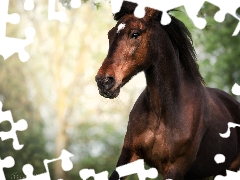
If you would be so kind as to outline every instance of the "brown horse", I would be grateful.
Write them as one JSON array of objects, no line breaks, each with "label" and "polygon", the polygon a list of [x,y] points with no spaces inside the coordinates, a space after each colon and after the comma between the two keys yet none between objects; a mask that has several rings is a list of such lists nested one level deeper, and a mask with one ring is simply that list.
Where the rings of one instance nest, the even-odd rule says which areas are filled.
[{"label": "brown horse", "polygon": [[[162,26],[160,22],[162,12],[153,9],[147,8],[145,18],[139,19],[132,15],[137,4],[124,1],[120,12],[113,16],[119,22],[108,32],[109,42],[109,49],[108,54],[98,72],[96,79],[100,94],[107,98],[114,98],[118,96],[121,87],[125,84],[136,74],[141,71],[144,71],[146,79],[147,85],[145,89],[141,94],[135,104],[130,114],[127,130],[121,154],[116,167],[127,164],[138,159],[144,159],[147,164],[155,168],[162,174],[164,179],[182,180],[185,179],[202,179],[220,174],[224,174],[227,169],[237,171],[240,166],[240,130],[237,128],[231,129],[231,134],[229,138],[223,138],[218,134],[226,132],[228,128],[227,123],[230,122],[240,123],[240,104],[229,95],[221,90],[206,87],[203,79],[199,72],[194,49],[192,43],[191,36],[184,24],[172,16],[170,25]],[[217,164],[214,159],[216,154],[221,154],[226,157],[225,162]],[[111,180],[118,180],[119,176],[115,170],[109,178]]]}]

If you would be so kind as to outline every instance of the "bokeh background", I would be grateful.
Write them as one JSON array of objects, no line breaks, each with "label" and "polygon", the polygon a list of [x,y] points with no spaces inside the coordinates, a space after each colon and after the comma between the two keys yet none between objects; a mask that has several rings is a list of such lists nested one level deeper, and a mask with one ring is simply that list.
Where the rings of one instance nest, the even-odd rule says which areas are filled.
[{"label": "bokeh background", "polygon": [[[74,164],[74,168],[68,172],[63,171],[59,162],[51,163],[50,168],[51,179],[58,179],[71,180],[80,179],[79,172],[83,168],[95,169],[96,173],[107,170],[110,174],[114,169],[121,150],[127,125],[129,112],[137,98],[145,86],[145,80],[143,72],[136,76],[122,89],[119,97],[113,100],[109,100],[100,96],[94,79],[97,72],[108,51],[108,42],[107,33],[115,24],[111,12],[110,2],[106,0],[99,1],[89,0],[82,1],[81,7],[77,9],[70,8],[68,0],[56,0],[56,11],[66,11],[68,17],[64,23],[56,20],[48,21],[48,0],[34,1],[35,7],[32,11],[24,11],[24,0],[10,0],[9,13],[18,13],[22,17],[18,25],[7,24],[7,37],[25,38],[24,31],[27,26],[33,26],[36,31],[33,43],[25,48],[30,55],[30,59],[26,63],[21,62],[16,54],[5,60],[0,55],[0,100],[3,104],[3,111],[11,110],[15,122],[24,118],[28,123],[28,129],[17,133],[20,144],[24,144],[23,150],[15,151],[12,146],[12,140],[0,141],[0,158],[3,159],[8,156],[12,156],[15,160],[15,166],[4,171],[7,180],[14,179],[13,175],[23,178],[22,167],[26,164],[32,164],[34,168],[34,175],[46,172],[43,163],[44,159],[58,158],[63,148],[75,155],[71,159]],[[198,57],[199,68],[208,86],[221,89],[231,94],[231,89],[234,83],[240,84],[240,35],[232,37],[232,35],[238,23],[237,19],[228,15],[223,23],[216,22],[213,17],[218,8],[206,2],[198,15],[207,19],[208,24],[205,29],[200,30],[195,27],[182,8],[172,14],[183,21],[191,32]],[[8,121],[0,123],[0,131],[8,131],[12,128]],[[136,175],[128,179],[132,180],[138,179]],[[240,7],[236,13],[240,15]]]}]

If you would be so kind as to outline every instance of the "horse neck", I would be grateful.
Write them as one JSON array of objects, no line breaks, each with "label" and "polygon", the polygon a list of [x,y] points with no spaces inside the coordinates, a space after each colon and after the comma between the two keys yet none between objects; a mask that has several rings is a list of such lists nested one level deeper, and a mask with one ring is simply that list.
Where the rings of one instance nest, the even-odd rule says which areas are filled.
[{"label": "horse neck", "polygon": [[154,62],[145,72],[146,79],[147,83],[147,95],[149,102],[150,108],[156,115],[159,119],[165,115],[171,119],[177,118],[177,110],[179,105],[179,101],[181,94],[181,88],[182,90],[186,80],[186,74],[180,64],[180,62],[175,51],[173,50],[168,52],[168,53],[164,55],[158,56],[158,58],[154,60]]}]

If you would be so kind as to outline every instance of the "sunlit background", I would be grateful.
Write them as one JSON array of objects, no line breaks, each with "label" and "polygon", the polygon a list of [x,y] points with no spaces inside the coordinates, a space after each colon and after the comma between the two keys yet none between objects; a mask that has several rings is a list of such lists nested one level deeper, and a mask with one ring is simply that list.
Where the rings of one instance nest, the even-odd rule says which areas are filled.
[{"label": "sunlit background", "polygon": [[[24,9],[24,0],[10,0],[8,13],[19,13],[21,18],[18,24],[7,23],[6,36],[11,37],[25,39],[25,29],[29,26],[34,27],[35,31],[34,41],[24,49],[31,55],[27,62],[21,62],[17,53],[6,59],[0,56],[0,99],[3,104],[3,111],[11,110],[14,121],[25,119],[28,123],[28,130],[17,133],[20,144],[24,144],[23,150],[15,151],[12,146],[12,140],[0,141],[0,158],[3,159],[8,156],[12,156],[15,160],[15,166],[4,170],[6,179],[13,179],[13,174],[23,177],[22,167],[26,164],[32,164],[34,168],[34,175],[46,172],[43,163],[44,159],[58,158],[63,148],[75,155],[71,159],[74,164],[74,168],[68,172],[63,171],[59,162],[52,163],[49,168],[52,179],[60,179],[71,180],[80,179],[79,171],[84,168],[95,169],[96,173],[107,170],[110,174],[114,169],[120,152],[127,126],[129,112],[137,98],[145,86],[145,78],[143,72],[136,76],[122,89],[119,97],[113,100],[106,99],[100,96],[94,78],[108,51],[108,42],[107,33],[116,23],[112,17],[110,4],[108,0],[104,1],[84,0],[80,8],[71,8],[68,0],[57,0],[55,10],[65,12],[66,14],[65,20],[49,20],[48,13],[48,0],[34,1],[34,8],[29,11]],[[184,22],[191,32],[198,56],[201,73],[205,79],[208,86],[219,88],[228,92],[232,95],[230,91],[234,83],[240,83],[240,35],[232,37],[233,32],[238,22],[234,17],[227,15],[224,23],[216,23],[213,18],[218,9],[211,4],[205,3],[198,15],[207,19],[208,25],[204,30],[200,30],[195,27],[184,12],[184,8],[173,14]],[[10,122],[6,121],[0,125],[0,131],[9,131],[11,127]],[[138,179],[134,176],[128,179]],[[236,12],[240,14],[240,8]]]}]

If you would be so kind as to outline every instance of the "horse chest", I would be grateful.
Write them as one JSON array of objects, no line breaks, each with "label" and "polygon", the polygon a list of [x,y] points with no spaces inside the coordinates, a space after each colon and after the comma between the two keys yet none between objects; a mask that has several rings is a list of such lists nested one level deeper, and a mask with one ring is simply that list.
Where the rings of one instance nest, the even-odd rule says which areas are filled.
[{"label": "horse chest", "polygon": [[[161,172],[168,163],[174,162],[178,158],[182,156],[185,152],[189,152],[189,147],[191,144],[193,136],[192,133],[194,132],[191,127],[193,124],[183,122],[182,121],[180,125],[175,123],[170,123],[164,119],[160,119],[155,111],[153,112],[149,106],[146,94],[146,91],[144,91],[135,104],[131,112],[126,136],[125,137],[125,146],[128,147],[136,153],[138,157],[144,159],[146,163],[154,167],[158,167]],[[184,115],[180,114],[179,118]]]},{"label": "horse chest", "polygon": [[171,135],[171,131],[163,124],[161,122],[158,128],[153,128],[153,126],[150,126],[144,123],[140,123],[136,126],[135,122],[134,125],[135,123],[134,129],[135,130],[129,131],[133,133],[128,137],[135,137],[131,139],[131,145],[135,152],[149,164],[153,164],[150,162],[156,161],[157,158],[161,164],[168,161],[171,161],[172,155],[173,153],[177,151],[177,146],[172,145],[177,143],[173,136]]}]

